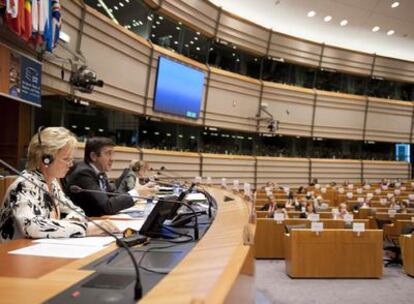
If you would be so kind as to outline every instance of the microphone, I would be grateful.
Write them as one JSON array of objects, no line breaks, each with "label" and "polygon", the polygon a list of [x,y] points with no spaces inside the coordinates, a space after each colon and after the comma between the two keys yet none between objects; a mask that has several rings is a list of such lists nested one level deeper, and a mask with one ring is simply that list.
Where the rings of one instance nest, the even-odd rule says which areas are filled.
[{"label": "microphone", "polygon": [[[162,200],[169,203],[176,203],[181,204],[185,206],[192,212],[192,216],[194,217],[194,239],[197,240],[199,239],[199,230],[198,225],[197,214],[193,208],[188,204],[182,201],[185,197],[192,189],[195,185],[192,185],[188,190],[181,192],[180,196],[175,200]],[[152,197],[136,196],[125,193],[108,192],[104,191],[87,189],[82,188],[76,185],[70,185],[69,190],[73,193],[87,192],[92,193],[100,193],[109,195],[114,196],[129,196],[133,198],[142,199],[149,199],[153,200],[154,198]]]},{"label": "microphone", "polygon": [[[17,175],[22,178],[33,186],[40,190],[47,195],[51,196],[52,198],[56,200],[63,205],[67,207],[82,217],[85,218],[88,223],[91,223],[97,227],[102,231],[115,239],[117,243],[119,242],[126,251],[131,259],[135,270],[136,276],[136,281],[134,289],[134,299],[138,300],[142,298],[142,286],[140,278],[139,270],[137,262],[131,251],[123,240],[96,222],[80,212],[76,209],[74,209],[59,198],[51,193],[50,193],[26,177],[22,175],[19,171],[6,162],[0,158],[0,164],[7,168]],[[81,189],[83,188],[77,187]]]}]

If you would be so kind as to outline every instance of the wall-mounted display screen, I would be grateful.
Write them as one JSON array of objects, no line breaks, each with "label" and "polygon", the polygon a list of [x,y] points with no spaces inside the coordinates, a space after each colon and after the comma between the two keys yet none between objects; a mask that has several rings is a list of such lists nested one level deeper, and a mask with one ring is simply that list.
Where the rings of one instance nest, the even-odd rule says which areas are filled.
[{"label": "wall-mounted display screen", "polygon": [[200,70],[193,68],[173,60],[160,56],[158,62],[157,76],[154,95],[154,111],[162,112],[175,115],[183,116],[188,118],[197,119],[199,116],[200,108],[203,94],[204,78],[204,72]]}]

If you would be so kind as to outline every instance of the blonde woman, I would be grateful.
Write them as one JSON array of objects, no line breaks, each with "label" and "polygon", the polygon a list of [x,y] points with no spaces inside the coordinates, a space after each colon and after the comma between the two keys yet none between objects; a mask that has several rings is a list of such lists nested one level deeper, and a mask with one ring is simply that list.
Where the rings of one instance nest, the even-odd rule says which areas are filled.
[{"label": "blonde woman", "polygon": [[[38,133],[31,139],[28,150],[28,159],[26,168],[9,188],[4,199],[4,204],[0,212],[0,242],[21,238],[58,238],[79,237],[101,234],[100,230],[92,224],[88,225],[85,219],[83,210],[73,204],[61,189],[58,179],[64,177],[73,163],[73,154],[77,141],[73,134],[68,130],[62,127],[50,127],[45,129],[39,128]],[[110,222],[104,222],[103,226],[112,231],[117,230]]]}]

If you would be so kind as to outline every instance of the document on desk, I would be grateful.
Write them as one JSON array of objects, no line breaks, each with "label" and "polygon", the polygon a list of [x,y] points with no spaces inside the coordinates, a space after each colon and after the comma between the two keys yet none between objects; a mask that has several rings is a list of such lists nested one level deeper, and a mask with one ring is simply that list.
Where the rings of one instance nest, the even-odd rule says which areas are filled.
[{"label": "document on desk", "polygon": [[83,258],[90,255],[102,250],[103,246],[90,246],[68,245],[53,244],[43,243],[39,243],[34,245],[8,252],[11,254],[24,255],[30,255],[46,257],[64,258],[73,259]]},{"label": "document on desk", "polygon": [[115,241],[114,237],[108,236],[97,236],[99,237],[95,237],[73,238],[66,238],[46,239],[42,239],[34,240],[33,243],[55,244],[64,245],[86,246],[91,247],[96,247],[94,246],[102,247],[106,246]]}]

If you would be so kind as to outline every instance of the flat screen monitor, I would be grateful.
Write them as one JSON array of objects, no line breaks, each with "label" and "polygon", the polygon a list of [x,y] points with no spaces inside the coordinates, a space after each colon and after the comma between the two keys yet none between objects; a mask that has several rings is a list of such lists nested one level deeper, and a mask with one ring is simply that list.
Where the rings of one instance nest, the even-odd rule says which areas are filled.
[{"label": "flat screen monitor", "polygon": [[167,237],[167,234],[162,230],[164,221],[173,217],[181,205],[179,203],[175,203],[171,201],[167,201],[160,199],[155,205],[146,219],[139,232],[142,235],[155,238],[156,237],[163,237],[163,236]]},{"label": "flat screen monitor", "polygon": [[154,96],[154,111],[155,111],[196,119],[199,117],[200,108],[203,94],[204,80],[204,72],[200,70],[193,68],[173,60],[160,56],[158,62],[157,76],[156,80]]}]

